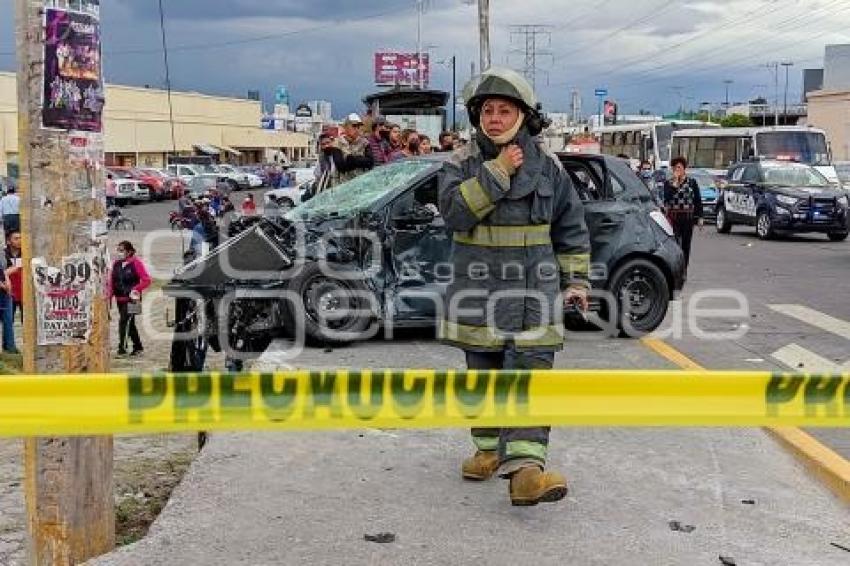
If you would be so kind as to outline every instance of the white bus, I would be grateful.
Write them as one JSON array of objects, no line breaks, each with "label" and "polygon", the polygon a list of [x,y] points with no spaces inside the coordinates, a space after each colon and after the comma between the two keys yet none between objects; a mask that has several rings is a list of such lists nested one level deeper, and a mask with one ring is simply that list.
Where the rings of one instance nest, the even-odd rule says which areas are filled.
[{"label": "white bus", "polygon": [[692,130],[699,128],[720,128],[717,124],[708,123],[692,120],[679,120],[675,121],[661,121],[598,127],[593,129],[593,133],[599,141],[601,153],[611,155],[626,155],[631,159],[639,161],[650,160],[657,169],[668,167],[671,156],[671,143],[674,132],[684,129]]},{"label": "white bus", "polygon": [[673,134],[672,155],[686,157],[690,167],[707,169],[717,174],[725,174],[731,164],[748,159],[759,158],[785,160],[803,163],[813,166],[832,183],[838,184],[838,177],[832,161],[825,133],[823,130],[805,126],[781,126],[771,127],[724,128],[708,131],[695,129],[678,131]]}]

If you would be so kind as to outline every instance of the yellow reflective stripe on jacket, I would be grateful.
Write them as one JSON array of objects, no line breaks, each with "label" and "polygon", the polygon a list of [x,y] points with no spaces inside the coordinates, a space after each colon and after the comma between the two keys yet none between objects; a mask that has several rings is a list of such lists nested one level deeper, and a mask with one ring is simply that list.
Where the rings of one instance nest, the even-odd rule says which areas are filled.
[{"label": "yellow reflective stripe on jacket", "polygon": [[460,184],[460,192],[467,206],[474,215],[479,219],[483,218],[492,211],[495,207],[485,190],[477,179],[473,177]]},{"label": "yellow reflective stripe on jacket", "polygon": [[550,233],[551,227],[547,223],[538,225],[512,226],[484,225],[477,225],[469,232],[455,232],[453,237],[456,242],[469,245],[491,247],[526,247],[542,245],[547,245],[551,243]]},{"label": "yellow reflective stripe on jacket", "polygon": [[588,278],[590,269],[590,254],[584,253],[579,254],[557,254],[556,256],[561,272],[570,277],[579,277]]},{"label": "yellow reflective stripe on jacket", "polygon": [[489,327],[460,324],[446,320],[442,320],[440,331],[440,338],[454,342],[475,346],[493,348],[502,347],[505,342],[504,338],[499,336]]},{"label": "yellow reflective stripe on jacket", "polygon": [[536,327],[516,333],[507,333],[495,330],[490,327],[461,324],[446,320],[441,320],[440,338],[454,342],[478,347],[497,348],[503,346],[508,338],[512,339],[517,348],[550,347],[562,346],[564,339],[564,329],[559,325],[555,324]]}]

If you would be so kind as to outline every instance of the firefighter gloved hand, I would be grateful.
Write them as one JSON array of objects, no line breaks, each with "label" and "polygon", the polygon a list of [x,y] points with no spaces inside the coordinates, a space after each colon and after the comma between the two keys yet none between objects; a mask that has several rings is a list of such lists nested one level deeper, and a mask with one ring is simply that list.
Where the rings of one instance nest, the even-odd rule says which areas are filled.
[{"label": "firefighter gloved hand", "polygon": [[569,285],[563,294],[565,304],[575,304],[583,314],[589,310],[588,292],[588,288],[583,285]]},{"label": "firefighter gloved hand", "polygon": [[520,147],[514,144],[504,146],[496,160],[498,164],[505,172],[509,176],[513,176],[516,172],[523,162],[523,153]]}]

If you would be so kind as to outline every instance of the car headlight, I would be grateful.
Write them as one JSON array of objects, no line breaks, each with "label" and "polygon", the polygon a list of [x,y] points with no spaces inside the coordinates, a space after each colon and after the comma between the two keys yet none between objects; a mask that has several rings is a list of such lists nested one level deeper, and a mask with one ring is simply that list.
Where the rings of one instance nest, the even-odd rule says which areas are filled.
[{"label": "car headlight", "polygon": [[849,199],[847,195],[840,197],[837,200],[839,206],[846,208],[850,205],[850,197]]},{"label": "car headlight", "polygon": [[659,211],[655,210],[655,211],[650,212],[650,216],[657,225],[669,236],[674,236],[674,231],[672,226],[664,214]]},{"label": "car headlight", "polygon": [[777,201],[780,203],[791,206],[797,203],[798,199],[794,197],[792,197],[785,195],[777,195]]}]

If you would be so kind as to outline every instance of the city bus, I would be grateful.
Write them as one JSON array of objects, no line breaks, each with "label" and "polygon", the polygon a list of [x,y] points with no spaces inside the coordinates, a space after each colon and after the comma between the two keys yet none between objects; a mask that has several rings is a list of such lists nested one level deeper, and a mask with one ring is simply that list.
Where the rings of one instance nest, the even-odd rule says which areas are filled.
[{"label": "city bus", "polygon": [[715,129],[720,125],[693,120],[677,120],[675,121],[659,121],[598,127],[594,128],[593,133],[599,141],[601,153],[611,155],[626,155],[631,159],[638,161],[649,160],[657,169],[668,168],[671,157],[671,142],[674,132],[684,129],[693,130],[700,128]]},{"label": "city bus", "polygon": [[673,133],[672,154],[678,156],[684,156],[688,161],[690,167],[707,169],[716,174],[725,174],[731,164],[747,159],[762,158],[795,161],[813,166],[832,183],[837,184],[838,178],[831,156],[824,130],[804,126],[722,128],[708,131],[696,129],[681,130]]}]

